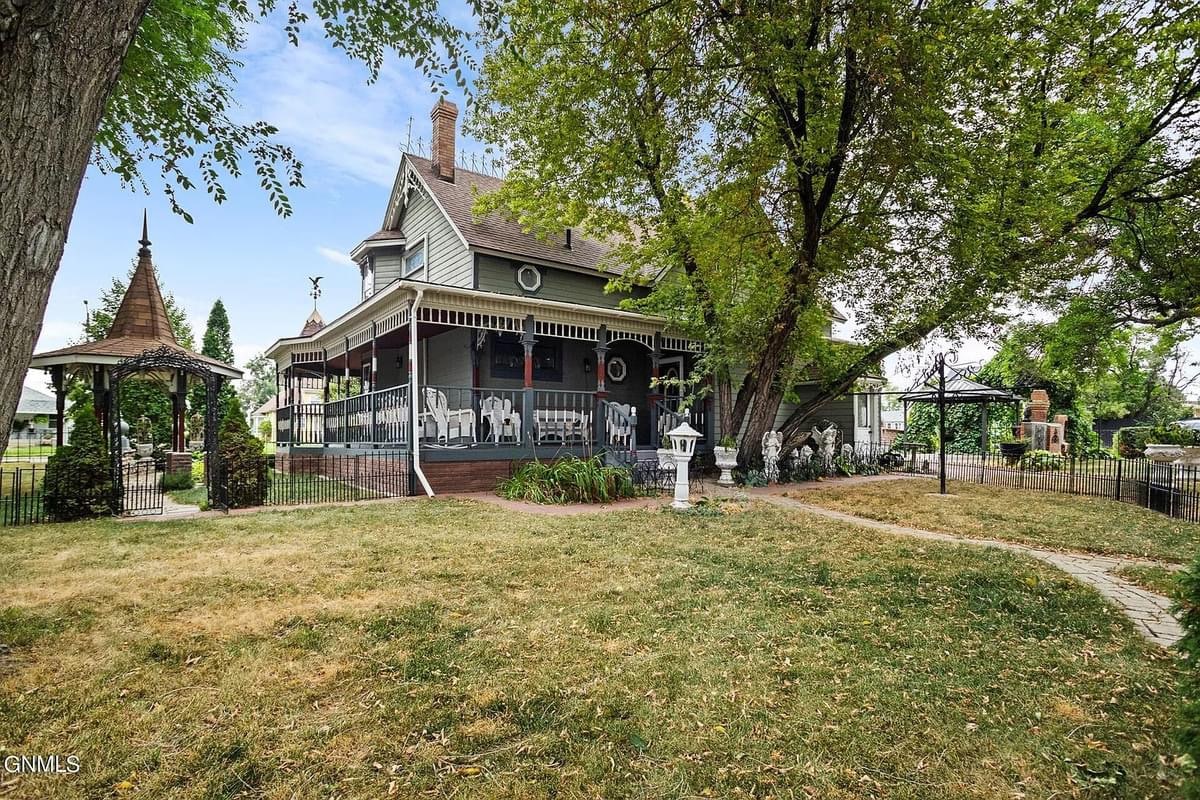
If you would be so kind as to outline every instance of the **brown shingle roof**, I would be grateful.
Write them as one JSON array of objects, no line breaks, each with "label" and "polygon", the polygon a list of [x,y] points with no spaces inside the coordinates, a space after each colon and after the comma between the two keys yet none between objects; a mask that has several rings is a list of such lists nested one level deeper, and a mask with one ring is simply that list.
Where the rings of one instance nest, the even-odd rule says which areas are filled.
[{"label": "brown shingle roof", "polygon": [[310,336],[323,328],[326,324],[318,311],[314,308],[313,312],[310,314],[305,323],[300,334],[303,337]]},{"label": "brown shingle roof", "polygon": [[154,270],[144,218],[137,266],[105,339],[93,341],[36,354],[32,358],[35,368],[37,359],[58,358],[66,356],[79,357],[80,363],[89,363],[88,357],[132,358],[164,346],[211,365],[241,373],[237,368],[180,346],[174,336]]},{"label": "brown shingle roof", "polygon": [[503,182],[498,177],[456,168],[454,183],[438,179],[428,159],[408,154],[407,158],[428,185],[435,198],[457,228],[472,247],[543,261],[619,274],[624,272],[622,265],[610,263],[605,258],[611,251],[611,245],[573,233],[571,248],[565,247],[565,233],[544,240],[524,230],[518,222],[498,213],[492,213],[479,220],[474,219],[472,208],[477,195],[495,192]]}]

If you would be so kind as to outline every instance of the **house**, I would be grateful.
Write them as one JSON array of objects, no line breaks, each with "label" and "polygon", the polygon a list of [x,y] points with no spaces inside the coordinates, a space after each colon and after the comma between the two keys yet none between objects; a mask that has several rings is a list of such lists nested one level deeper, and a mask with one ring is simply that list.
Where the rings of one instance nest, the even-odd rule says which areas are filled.
[{"label": "house", "polygon": [[[277,452],[283,458],[363,450],[394,453],[398,464],[407,464],[424,492],[493,488],[515,460],[602,451],[619,460],[652,458],[667,432],[685,419],[702,434],[701,451],[716,444],[715,413],[711,398],[689,406],[677,380],[687,380],[704,345],[672,330],[666,320],[620,309],[625,294],[608,290],[609,280],[623,268],[606,260],[610,247],[568,229],[547,241],[523,230],[519,224],[497,213],[478,220],[471,213],[476,197],[499,188],[502,179],[462,168],[455,161],[457,107],[441,98],[432,110],[433,132],[430,159],[409,152],[402,156],[381,226],[350,251],[361,280],[361,302],[327,324],[306,324],[300,336],[279,339],[266,351],[278,368]],[[879,442],[879,396],[853,396],[829,405],[819,417],[838,422],[847,442]],[[646,274],[632,295],[647,294],[655,276]],[[797,387],[796,402],[815,387]],[[784,404],[781,421],[794,407]]]},{"label": "house", "polygon": [[52,396],[27,386],[23,385],[9,436],[9,446],[27,446],[33,444],[52,444],[59,424],[56,402]]}]

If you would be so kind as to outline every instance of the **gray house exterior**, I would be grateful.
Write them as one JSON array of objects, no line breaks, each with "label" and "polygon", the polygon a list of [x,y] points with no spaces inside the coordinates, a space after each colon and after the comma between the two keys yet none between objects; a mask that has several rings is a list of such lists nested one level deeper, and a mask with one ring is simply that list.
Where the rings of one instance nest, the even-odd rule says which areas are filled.
[{"label": "gray house exterior", "polygon": [[[715,445],[717,412],[710,399],[687,406],[676,388],[655,380],[690,376],[704,345],[673,332],[666,320],[618,308],[627,295],[610,290],[610,280],[623,270],[606,259],[610,248],[569,230],[546,241],[497,213],[478,220],[471,213],[476,197],[499,188],[500,178],[458,168],[453,151],[457,108],[442,99],[434,108],[431,159],[407,153],[402,157],[381,228],[350,251],[361,278],[361,302],[338,318],[317,326],[310,317],[301,336],[279,339],[267,352],[278,368],[277,452],[289,455],[368,450],[387,452],[408,460],[425,492],[493,487],[516,460],[603,451],[622,460],[652,457],[667,430],[686,419],[702,434],[701,451]],[[847,441],[878,441],[878,404],[864,406],[860,420],[857,395],[829,405],[822,417],[839,425]],[[633,293],[647,294],[655,276],[643,274]],[[311,402],[315,387],[322,402]],[[785,403],[780,419],[793,409]]]}]

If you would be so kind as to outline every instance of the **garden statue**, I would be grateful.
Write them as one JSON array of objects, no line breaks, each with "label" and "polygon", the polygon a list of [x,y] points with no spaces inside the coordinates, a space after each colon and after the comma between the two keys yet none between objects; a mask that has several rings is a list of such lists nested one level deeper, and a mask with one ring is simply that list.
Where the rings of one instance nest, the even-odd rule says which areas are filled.
[{"label": "garden statue", "polygon": [[134,430],[136,446],[136,454],[139,460],[146,460],[152,458],[154,446],[153,443],[153,426],[149,418],[143,414],[137,420]]},{"label": "garden statue", "polygon": [[832,423],[823,431],[819,430],[816,426],[813,427],[811,433],[812,440],[817,444],[818,450],[823,461],[827,464],[833,460],[838,437],[838,432],[836,423]]},{"label": "garden statue", "polygon": [[810,461],[813,454],[813,450],[805,445],[800,448],[793,450],[793,460],[802,465],[807,465]]},{"label": "garden statue", "polygon": [[841,451],[841,455],[843,459],[848,461],[853,459],[854,455],[854,449],[853,445],[847,443],[842,445]]},{"label": "garden statue", "polygon": [[204,417],[197,411],[187,418],[187,422],[185,426],[189,449],[193,451],[200,451],[203,447]]},{"label": "garden statue", "polygon": [[768,484],[778,482],[779,474],[779,461],[782,450],[783,440],[779,431],[768,431],[763,435],[762,444],[762,451],[764,466],[764,476]]}]

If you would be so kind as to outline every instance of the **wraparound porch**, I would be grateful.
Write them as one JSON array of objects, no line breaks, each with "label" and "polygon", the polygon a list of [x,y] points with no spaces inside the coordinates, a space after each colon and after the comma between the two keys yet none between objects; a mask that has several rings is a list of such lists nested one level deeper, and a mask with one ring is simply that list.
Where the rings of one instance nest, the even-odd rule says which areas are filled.
[{"label": "wraparound porch", "polygon": [[278,369],[279,406],[275,429],[276,443],[283,447],[339,447],[409,449],[415,440],[422,452],[480,450],[517,453],[609,450],[631,452],[659,447],[667,431],[686,419],[705,436],[700,446],[711,447],[713,415],[706,400],[685,409],[681,398],[699,350],[698,344],[662,333],[660,321],[642,315],[588,307],[563,308],[570,304],[530,301],[444,287],[419,287],[425,297],[397,294],[392,304],[380,304],[369,322],[338,320],[312,336],[272,348]]}]

